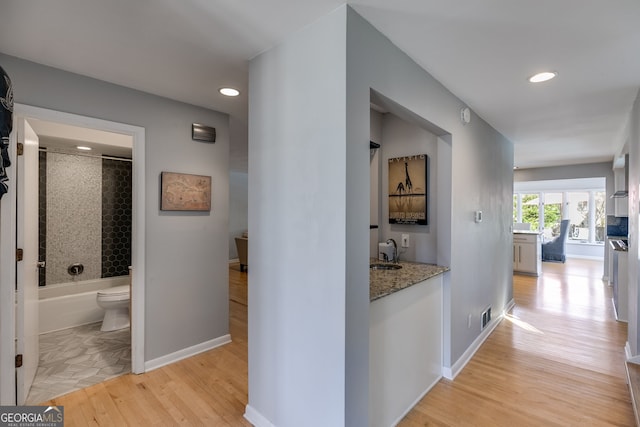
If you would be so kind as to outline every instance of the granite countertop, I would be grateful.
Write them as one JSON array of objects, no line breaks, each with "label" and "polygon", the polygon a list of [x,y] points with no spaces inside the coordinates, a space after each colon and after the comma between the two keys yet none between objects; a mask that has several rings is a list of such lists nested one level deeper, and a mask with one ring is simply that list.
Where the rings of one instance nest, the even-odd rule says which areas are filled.
[{"label": "granite countertop", "polygon": [[[440,266],[432,264],[417,263],[413,262],[400,261],[401,269],[393,270],[378,270],[370,269],[370,301],[376,300],[443,273],[449,271],[449,267]],[[370,264],[385,264],[374,258],[370,258]]]}]

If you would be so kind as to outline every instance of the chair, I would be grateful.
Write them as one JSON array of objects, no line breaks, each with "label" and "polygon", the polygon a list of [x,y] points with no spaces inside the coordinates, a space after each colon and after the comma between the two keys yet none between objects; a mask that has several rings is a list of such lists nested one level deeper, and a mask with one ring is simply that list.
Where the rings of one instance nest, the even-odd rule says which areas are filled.
[{"label": "chair", "polygon": [[247,262],[248,252],[248,238],[244,237],[236,237],[235,240],[240,266],[241,271],[243,272],[248,264]]},{"label": "chair", "polygon": [[568,235],[569,224],[569,220],[561,220],[560,234],[550,241],[542,244],[542,261],[555,261],[564,263],[566,261],[565,246]]}]

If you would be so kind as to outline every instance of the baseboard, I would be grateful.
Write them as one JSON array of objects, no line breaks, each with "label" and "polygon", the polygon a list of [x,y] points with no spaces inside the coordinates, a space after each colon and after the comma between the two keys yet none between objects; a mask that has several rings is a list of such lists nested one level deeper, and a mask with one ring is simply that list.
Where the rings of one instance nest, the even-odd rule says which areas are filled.
[{"label": "baseboard", "polygon": [[512,299],[507,304],[501,315],[502,318],[506,313],[507,313],[511,311],[515,306],[515,301],[516,300]]},{"label": "baseboard", "polygon": [[640,364],[640,355],[635,355],[635,356],[632,354],[629,342],[627,341],[624,348],[626,360],[627,362],[636,364]]},{"label": "baseboard", "polygon": [[440,380],[443,377],[438,377],[435,381],[428,386],[417,398],[414,402],[412,402],[402,415],[397,418],[392,424],[392,426],[397,426],[402,420],[420,401]]},{"label": "baseboard", "polygon": [[250,405],[246,405],[245,409],[244,418],[248,420],[253,426],[258,427],[276,427],[261,414],[252,407]]},{"label": "baseboard", "polygon": [[449,380],[454,380],[455,378],[472,358],[479,348],[503,319],[506,313],[510,311],[515,306],[515,302],[512,298],[507,304],[501,315],[490,322],[487,326],[468,348],[452,367],[443,367],[442,371],[443,377]]},{"label": "baseboard", "polygon": [[[630,395],[636,423],[636,427],[640,425],[640,415],[639,411],[640,407],[640,365],[636,362],[632,362],[629,358],[625,363],[626,380]],[[630,350],[627,342],[625,346],[625,352],[629,356]],[[635,359],[638,359],[637,355]]]},{"label": "baseboard", "polygon": [[234,259],[229,259],[228,263],[231,264],[235,263],[239,263],[239,258],[232,258]]},{"label": "baseboard", "polygon": [[231,338],[229,334],[225,335],[178,351],[155,359],[151,360],[145,362],[145,372],[147,372],[198,354],[231,342]]},{"label": "baseboard", "polygon": [[582,259],[587,260],[604,261],[604,257],[602,256],[598,256],[578,255],[571,255],[567,254],[566,257],[568,259]]}]

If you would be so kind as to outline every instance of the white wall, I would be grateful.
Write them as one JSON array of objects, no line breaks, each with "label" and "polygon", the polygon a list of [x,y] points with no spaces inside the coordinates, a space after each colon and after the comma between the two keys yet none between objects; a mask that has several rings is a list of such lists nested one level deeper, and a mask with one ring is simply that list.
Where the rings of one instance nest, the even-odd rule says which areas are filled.
[{"label": "white wall", "polygon": [[229,180],[229,260],[238,258],[237,249],[235,243],[235,237],[240,237],[244,231],[248,230],[248,172],[236,171],[231,170]]},{"label": "white wall", "polygon": [[[0,54],[0,63],[12,79],[15,101],[19,103],[144,127],[146,138],[146,187],[143,192],[146,196],[146,255],[145,360],[149,361],[228,334],[228,234],[229,177],[228,164],[229,141],[228,134],[228,115],[145,93]],[[159,179],[161,171],[172,171],[212,176],[212,210],[208,213],[192,213],[160,212],[159,207]],[[191,140],[191,125],[194,121],[216,127],[218,136],[216,144],[203,144]]]}]

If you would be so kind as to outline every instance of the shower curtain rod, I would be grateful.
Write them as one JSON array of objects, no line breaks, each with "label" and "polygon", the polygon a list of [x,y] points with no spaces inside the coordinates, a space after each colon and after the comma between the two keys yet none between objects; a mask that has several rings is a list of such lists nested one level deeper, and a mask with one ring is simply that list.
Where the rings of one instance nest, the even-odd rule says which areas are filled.
[{"label": "shower curtain rod", "polygon": [[117,157],[104,155],[98,155],[73,151],[54,148],[39,147],[39,151],[45,152],[49,152],[59,154],[63,154],[96,158],[115,160],[130,162],[132,162],[132,159],[128,158]]}]

